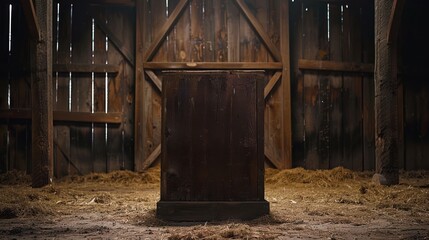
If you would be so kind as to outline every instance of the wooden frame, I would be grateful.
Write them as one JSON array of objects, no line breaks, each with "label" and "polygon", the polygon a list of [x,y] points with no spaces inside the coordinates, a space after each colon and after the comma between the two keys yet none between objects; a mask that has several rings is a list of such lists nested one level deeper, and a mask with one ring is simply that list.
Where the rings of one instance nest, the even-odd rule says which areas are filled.
[{"label": "wooden frame", "polygon": [[144,151],[143,142],[146,137],[144,131],[148,122],[145,115],[144,102],[144,96],[146,81],[151,81],[156,88],[161,92],[162,90],[162,82],[153,70],[277,70],[264,89],[264,96],[267,97],[281,78],[284,85],[282,85],[283,97],[282,105],[283,109],[283,122],[282,159],[274,159],[270,154],[266,154],[267,158],[278,168],[292,168],[291,109],[290,79],[289,32],[289,1],[280,1],[281,12],[285,11],[281,16],[280,20],[281,30],[281,51],[276,47],[265,30],[243,0],[234,0],[235,4],[266,47],[270,54],[276,62],[150,62],[163,43],[166,37],[182,15],[185,9],[192,0],[181,0],[176,6],[167,20],[158,32],[145,53],[143,50],[143,38],[142,34],[146,31],[144,23],[145,4],[140,0],[136,0],[136,65],[135,120],[135,171],[143,171],[147,168],[159,157],[161,147],[159,144],[149,156],[144,160]]}]

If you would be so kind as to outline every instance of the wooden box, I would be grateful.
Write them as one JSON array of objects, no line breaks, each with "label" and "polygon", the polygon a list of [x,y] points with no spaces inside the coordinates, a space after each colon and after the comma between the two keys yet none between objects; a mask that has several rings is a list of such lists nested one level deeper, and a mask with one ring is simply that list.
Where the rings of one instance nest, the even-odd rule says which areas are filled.
[{"label": "wooden box", "polygon": [[182,221],[204,221],[230,219],[250,219],[269,213],[269,204],[264,199],[264,142],[263,138],[264,100],[263,94],[264,82],[264,75],[258,73],[200,72],[198,73],[176,73],[165,76],[163,81],[162,114],[162,151],[161,174],[161,198],[157,205],[157,216],[165,220]]}]

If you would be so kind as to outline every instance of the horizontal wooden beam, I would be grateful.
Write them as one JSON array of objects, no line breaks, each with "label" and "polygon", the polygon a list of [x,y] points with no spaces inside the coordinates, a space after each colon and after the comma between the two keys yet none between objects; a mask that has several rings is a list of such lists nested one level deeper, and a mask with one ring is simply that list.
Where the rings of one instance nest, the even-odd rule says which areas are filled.
[{"label": "horizontal wooden beam", "polygon": [[329,71],[348,72],[369,73],[373,73],[374,71],[374,65],[372,64],[359,63],[347,62],[327,61],[313,60],[299,59],[298,64],[299,69],[308,70]]},{"label": "horizontal wooden beam", "polygon": [[70,122],[93,123],[103,123],[120,124],[122,121],[122,113],[117,112],[113,113],[95,113],[77,112],[55,111],[53,113],[54,121],[61,122]]},{"label": "horizontal wooden beam", "polygon": [[282,63],[276,62],[147,62],[143,64],[144,69],[161,70],[282,70]]},{"label": "horizontal wooden beam", "polygon": [[[97,113],[77,112],[55,111],[54,110],[53,115],[54,121],[59,122],[69,122],[92,123],[103,123],[120,124],[122,121],[122,113]],[[32,116],[32,113],[30,109],[26,109],[20,110],[11,109],[9,110],[0,110],[0,120],[31,120]]]},{"label": "horizontal wooden beam", "polygon": [[115,65],[105,64],[54,64],[53,67],[53,72],[63,72],[69,73],[67,72],[82,73],[93,73],[91,72],[98,73],[117,73],[119,70],[119,66]]}]

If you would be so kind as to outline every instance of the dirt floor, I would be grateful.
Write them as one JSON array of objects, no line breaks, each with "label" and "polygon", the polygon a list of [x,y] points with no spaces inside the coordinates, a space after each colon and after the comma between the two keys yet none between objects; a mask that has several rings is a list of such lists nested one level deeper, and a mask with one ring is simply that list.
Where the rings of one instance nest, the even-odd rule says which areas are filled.
[{"label": "dirt floor", "polygon": [[70,177],[56,181],[53,185],[38,189],[31,189],[29,177],[17,172],[0,175],[0,239],[32,239],[36,238],[51,239],[223,239],[429,239],[429,172],[405,172],[401,174],[400,184],[392,187],[378,186],[371,182],[372,173],[355,173],[342,168],[325,171],[307,171],[300,168],[282,171],[267,169],[266,174],[266,200],[270,201],[271,215],[251,221],[239,221],[235,220],[211,223],[172,223],[159,221],[155,217],[155,207],[159,197],[159,168],[154,168],[143,174],[121,171],[106,174],[93,174],[81,177]]}]

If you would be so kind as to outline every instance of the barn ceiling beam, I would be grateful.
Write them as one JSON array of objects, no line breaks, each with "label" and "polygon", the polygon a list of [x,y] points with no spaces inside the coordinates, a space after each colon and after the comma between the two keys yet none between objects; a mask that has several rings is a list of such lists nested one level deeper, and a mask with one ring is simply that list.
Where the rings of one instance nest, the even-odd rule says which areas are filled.
[{"label": "barn ceiling beam", "polygon": [[144,69],[163,70],[282,70],[282,63],[274,62],[194,62],[190,63],[186,62],[147,62],[143,64]]},{"label": "barn ceiling beam", "polygon": [[40,29],[36,14],[35,8],[34,5],[33,0],[20,0],[27,23],[28,29],[29,27],[30,34],[33,39],[38,40],[40,39]]},{"label": "barn ceiling beam", "polygon": [[235,0],[235,2],[248,21],[251,26],[262,40],[262,41],[267,48],[270,53],[275,60],[276,61],[281,62],[282,60],[281,56],[280,51],[274,44],[271,40],[271,39],[264,29],[262,25],[254,15],[251,11],[247,5],[244,0]]},{"label": "barn ceiling beam", "polygon": [[394,0],[390,16],[387,35],[388,42],[391,43],[397,39],[398,33],[399,31],[400,21],[405,3],[405,0]]},{"label": "barn ceiling beam", "polygon": [[162,27],[159,31],[149,48],[144,56],[143,61],[147,62],[151,60],[155,55],[159,48],[170,31],[178,20],[188,5],[190,0],[181,0],[177,5]]}]

